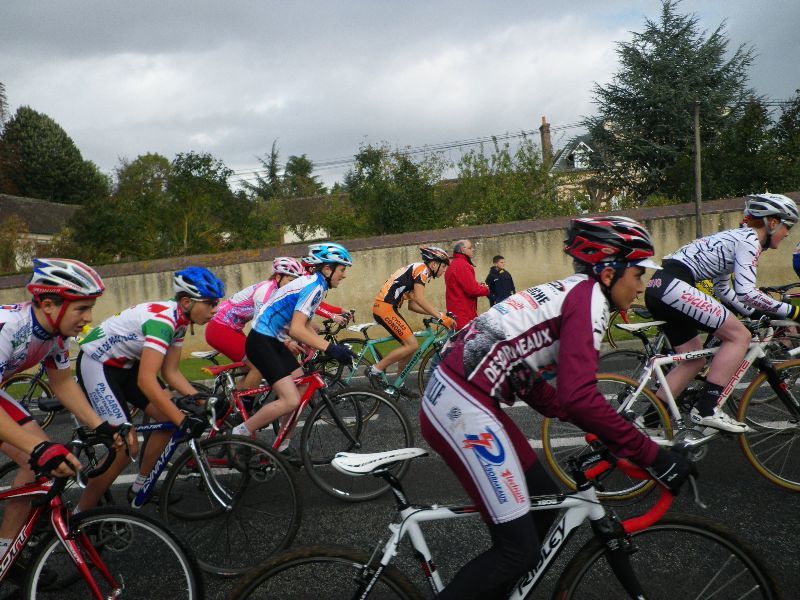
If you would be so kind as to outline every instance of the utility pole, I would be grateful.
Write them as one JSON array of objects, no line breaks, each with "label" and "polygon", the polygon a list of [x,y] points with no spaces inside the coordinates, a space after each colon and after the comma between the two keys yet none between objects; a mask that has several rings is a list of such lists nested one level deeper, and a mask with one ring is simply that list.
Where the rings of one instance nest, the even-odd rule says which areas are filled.
[{"label": "utility pole", "polygon": [[702,196],[701,183],[701,153],[700,130],[700,101],[696,99],[694,107],[694,131],[695,153],[695,167],[694,171],[695,177],[695,196],[696,218],[696,235],[698,238],[702,237],[702,219],[701,200]]}]

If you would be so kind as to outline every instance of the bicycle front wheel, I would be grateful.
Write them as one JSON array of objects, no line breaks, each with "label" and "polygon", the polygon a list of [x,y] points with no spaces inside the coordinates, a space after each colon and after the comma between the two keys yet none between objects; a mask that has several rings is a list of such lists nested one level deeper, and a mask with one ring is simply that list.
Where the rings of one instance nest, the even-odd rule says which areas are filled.
[{"label": "bicycle front wheel", "polygon": [[[203,580],[194,558],[185,543],[154,519],[140,512],[122,507],[105,507],[86,511],[72,518],[70,528],[104,597],[145,598],[159,597],[182,600],[194,600],[203,598]],[[82,577],[76,577],[76,565],[58,537],[49,536],[31,562],[23,597],[35,600],[84,600],[92,596],[88,586]],[[99,571],[103,565],[114,579],[114,583],[109,582]],[[92,549],[96,551],[99,561],[92,558]]]},{"label": "bicycle front wheel", "polygon": [[[751,430],[739,436],[740,445],[748,461],[760,474],[776,485],[795,492],[800,491],[800,424],[799,415],[789,409],[778,397],[775,391],[767,380],[765,374],[761,373],[755,378],[750,386],[744,393],[738,407],[737,419],[747,424]],[[790,360],[774,366],[788,393],[796,397],[800,396],[800,360]]]},{"label": "bicycle front wheel", "polygon": [[[702,518],[685,515],[670,515],[655,525],[632,536],[637,551],[629,555],[632,567],[649,600],[684,598],[700,599],[711,598],[723,598],[774,599],[778,597],[774,581],[756,553],[732,533],[714,522]],[[628,596],[611,570],[605,557],[605,546],[596,538],[589,541],[568,564],[557,583],[553,598],[568,599],[624,598]]]},{"label": "bicycle front wheel", "polygon": [[434,345],[420,360],[418,368],[418,384],[420,396],[424,394],[428,382],[433,371],[441,361],[441,356],[438,349]]},{"label": "bicycle front wheel", "polygon": [[40,377],[24,373],[18,373],[3,381],[0,389],[9,395],[27,410],[42,429],[46,428],[53,420],[57,411],[50,411],[39,409],[39,400],[54,401],[54,394],[48,383]]},{"label": "bicycle front wheel", "polygon": [[[374,499],[389,490],[389,485],[382,479],[370,476],[355,477],[339,472],[330,464],[337,452],[351,452],[368,453],[413,447],[413,433],[408,420],[402,410],[383,392],[363,386],[346,389],[329,397],[329,403],[320,403],[307,419],[303,427],[300,440],[302,457],[308,475],[319,488],[330,495],[345,501],[358,502]],[[408,471],[410,461],[402,461],[391,469],[398,479]]]},{"label": "bicycle front wheel", "polygon": [[160,515],[166,524],[190,543],[203,570],[222,576],[240,575],[273,554],[289,546],[297,533],[301,518],[301,504],[291,466],[271,448],[254,440],[239,436],[225,436],[204,440],[200,445],[200,455],[216,488],[227,496],[230,508],[226,509],[215,497],[202,474],[195,458],[190,450],[182,454],[172,465],[163,484],[159,509]]},{"label": "bicycle front wheel", "polygon": [[[671,421],[663,405],[650,390],[645,388],[634,401],[631,396],[638,386],[637,382],[624,376],[612,374],[597,374],[598,389],[615,411],[621,414],[644,434],[657,440],[672,439]],[[557,419],[545,418],[542,424],[542,443],[546,459],[554,474],[566,485],[574,490],[577,486],[568,472],[568,459],[594,451],[585,441],[585,433],[577,426]],[[603,491],[598,490],[598,496],[603,499],[623,500],[638,496],[655,485],[653,481],[642,481],[633,479],[619,470],[615,470],[603,480]]]},{"label": "bicycle front wheel", "polygon": [[[369,558],[367,554],[346,548],[319,546],[297,548],[278,556],[248,573],[233,590],[229,600],[266,600],[290,598],[301,600],[343,600],[361,597],[374,576],[376,570],[369,565]],[[390,566],[380,573],[367,597],[376,600],[422,600],[423,596],[394,566]]]}]

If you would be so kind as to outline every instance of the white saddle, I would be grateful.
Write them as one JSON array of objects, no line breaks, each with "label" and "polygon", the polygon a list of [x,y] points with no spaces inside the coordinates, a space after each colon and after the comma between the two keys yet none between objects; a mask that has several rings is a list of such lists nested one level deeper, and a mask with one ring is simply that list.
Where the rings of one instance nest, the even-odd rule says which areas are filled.
[{"label": "white saddle", "polygon": [[215,350],[210,351],[194,351],[190,353],[194,357],[206,360],[210,360],[220,354]]},{"label": "white saddle", "polygon": [[427,455],[427,451],[420,448],[404,448],[400,449],[375,453],[362,454],[356,453],[340,452],[336,454],[331,464],[339,471],[350,475],[365,475],[370,473],[384,465],[396,462]]},{"label": "white saddle", "polygon": [[373,322],[364,323],[358,324],[354,324],[347,327],[348,330],[358,333],[363,335],[366,330],[373,326],[377,325],[377,323],[373,321]]},{"label": "white saddle", "polygon": [[632,323],[622,323],[614,324],[618,328],[630,332],[635,332],[659,326],[666,324],[666,321],[650,321],[652,322]]}]

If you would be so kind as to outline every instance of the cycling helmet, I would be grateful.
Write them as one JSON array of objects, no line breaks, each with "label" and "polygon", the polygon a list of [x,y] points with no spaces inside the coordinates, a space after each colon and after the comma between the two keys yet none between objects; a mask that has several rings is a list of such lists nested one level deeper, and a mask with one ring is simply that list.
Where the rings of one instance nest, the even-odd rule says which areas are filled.
[{"label": "cycling helmet", "polygon": [[54,258],[35,258],[33,262],[33,273],[25,289],[35,297],[45,294],[55,294],[65,299],[72,300],[95,298],[103,294],[105,288],[101,279],[95,270],[80,261],[68,259]]},{"label": "cycling helmet", "polygon": [[174,291],[177,293],[182,292],[194,299],[221,299],[225,294],[223,282],[210,271],[203,267],[195,266],[191,266],[178,271],[174,275]]},{"label": "cycling helmet", "polygon": [[348,251],[341,245],[336,243],[327,243],[320,243],[309,245],[309,253],[307,258],[311,264],[316,265],[328,263],[345,265],[346,266],[352,266],[352,258]]},{"label": "cycling helmet", "polygon": [[278,257],[273,260],[272,267],[273,274],[280,274],[298,277],[305,275],[305,269],[301,263],[296,259],[292,257]]},{"label": "cycling helmet", "polygon": [[450,258],[446,251],[438,247],[432,246],[427,247],[420,247],[421,256],[424,262],[433,261],[437,261],[446,265],[450,265]]},{"label": "cycling helmet", "polygon": [[796,203],[790,198],[782,194],[765,193],[748,196],[745,203],[744,215],[749,217],[762,218],[773,216],[792,225],[798,223],[798,209]]},{"label": "cycling helmet", "polygon": [[618,216],[607,216],[572,219],[565,241],[564,251],[577,261],[597,267],[612,266],[639,266],[657,269],[661,267],[649,259],[654,255],[654,246],[650,234],[642,225],[630,218]]}]

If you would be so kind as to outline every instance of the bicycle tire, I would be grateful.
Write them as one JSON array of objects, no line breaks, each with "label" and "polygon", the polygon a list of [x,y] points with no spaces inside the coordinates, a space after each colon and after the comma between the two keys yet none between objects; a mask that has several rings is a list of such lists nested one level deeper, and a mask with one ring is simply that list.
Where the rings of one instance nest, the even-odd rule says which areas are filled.
[{"label": "bicycle tire", "polygon": [[597,371],[601,373],[610,373],[622,375],[630,378],[634,380],[638,380],[643,368],[646,364],[647,360],[646,354],[642,351],[634,350],[618,349],[602,354],[599,358]]},{"label": "bicycle tire", "polygon": [[[300,451],[307,474],[322,491],[336,498],[350,502],[360,502],[375,499],[391,489],[384,480],[370,476],[354,477],[341,473],[330,464],[337,452],[356,452],[367,453],[391,450],[413,446],[413,432],[407,417],[399,406],[385,393],[366,386],[348,388],[329,397],[334,410],[343,405],[347,411],[343,416],[347,427],[356,442],[351,442],[339,426],[329,424],[333,418],[328,404],[322,403],[317,406],[306,421],[301,432]],[[410,467],[410,461],[404,461],[391,468],[397,478],[403,477]],[[372,414],[368,419],[361,418],[361,414]],[[355,405],[357,414],[351,414]]]},{"label": "bicycle tire", "polygon": [[[125,507],[105,507],[88,510],[71,518],[70,531],[83,533],[86,537],[76,533],[80,544],[87,540],[97,550],[106,567],[125,587],[125,597],[138,598],[151,597],[156,590],[164,597],[180,600],[198,600],[204,597],[203,578],[191,551],[181,539],[153,518]],[[23,597],[35,600],[82,600],[90,596],[88,587],[82,577],[75,577],[76,571],[74,563],[57,536],[51,534],[37,550],[30,564]],[[98,572],[96,567],[91,566],[92,572],[105,597],[113,596],[111,588]],[[67,576],[72,583],[66,583]],[[86,560],[92,566],[91,559]]]},{"label": "bicycle tire", "polygon": [[[329,546],[306,546],[288,551],[261,565],[245,575],[231,592],[230,600],[259,600],[291,598],[298,600],[341,600],[359,597],[359,584],[375,573],[369,565],[369,556],[365,553],[343,547]],[[419,600],[425,598],[395,566],[391,565],[383,570],[367,597],[376,599]]]},{"label": "bicycle tire", "polygon": [[[567,463],[568,458],[594,451],[585,441],[583,430],[573,424],[545,417],[542,424],[542,443],[547,462],[554,474],[571,489],[576,489],[576,485],[569,473]],[[658,424],[645,428],[642,423],[634,425],[646,435],[653,436],[657,435],[671,439],[672,435],[671,421],[664,406],[651,391],[645,388],[625,417],[632,422],[641,417],[652,407],[658,415]],[[598,497],[604,500],[625,500],[636,497],[648,491],[655,483],[651,480],[647,482],[633,479],[618,470],[614,470],[610,475],[603,479],[603,490],[598,490]],[[624,376],[613,374],[597,374],[598,388],[615,410],[619,411],[621,405],[625,400],[638,386],[637,382]]]},{"label": "bicycle tire", "polygon": [[[800,493],[800,426],[797,415],[792,414],[778,397],[768,381],[764,373],[760,373],[743,394],[738,406],[737,419],[747,424],[751,430],[739,436],[739,442],[747,460],[763,477],[782,488]],[[799,394],[797,384],[800,380],[800,360],[791,360],[774,365],[780,378],[786,385],[790,393]]]},{"label": "bicycle tire", "polygon": [[44,411],[39,409],[38,402],[40,398],[54,399],[54,393],[47,382],[42,377],[25,373],[17,373],[2,382],[0,389],[10,396],[25,408],[43,430],[50,425],[58,411]]},{"label": "bicycle tire", "polygon": [[164,523],[189,542],[195,551],[201,570],[221,576],[238,576],[275,553],[288,547],[296,536],[301,520],[301,502],[292,468],[285,459],[267,445],[243,436],[225,436],[201,441],[200,448],[216,480],[233,498],[232,508],[228,511],[214,499],[207,487],[191,451],[187,450],[170,466],[161,493],[159,513]]},{"label": "bicycle tire", "polygon": [[424,395],[427,384],[433,371],[441,360],[441,356],[438,350],[434,344],[429,351],[420,359],[418,367],[418,386],[420,395]]},{"label": "bicycle tire", "polygon": [[[649,600],[688,598],[721,598],[754,598],[775,599],[779,597],[772,577],[756,553],[734,534],[718,524],[700,517],[672,513],[650,528],[632,535],[638,550],[628,555]],[[605,547],[599,539],[593,538],[584,545],[565,568],[556,584],[553,598],[579,600],[585,598],[621,598],[627,595],[611,571],[605,558]]]}]

